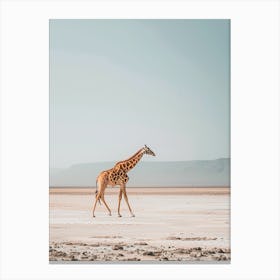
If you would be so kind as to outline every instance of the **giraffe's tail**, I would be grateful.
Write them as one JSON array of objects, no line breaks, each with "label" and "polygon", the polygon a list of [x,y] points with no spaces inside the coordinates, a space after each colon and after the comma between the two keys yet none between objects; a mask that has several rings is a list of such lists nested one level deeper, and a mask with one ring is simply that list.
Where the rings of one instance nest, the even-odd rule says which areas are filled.
[{"label": "giraffe's tail", "polygon": [[[98,193],[97,186],[97,179],[96,182],[96,187],[95,196],[96,198]],[[101,206],[101,204],[100,199],[99,197],[98,201]]]}]

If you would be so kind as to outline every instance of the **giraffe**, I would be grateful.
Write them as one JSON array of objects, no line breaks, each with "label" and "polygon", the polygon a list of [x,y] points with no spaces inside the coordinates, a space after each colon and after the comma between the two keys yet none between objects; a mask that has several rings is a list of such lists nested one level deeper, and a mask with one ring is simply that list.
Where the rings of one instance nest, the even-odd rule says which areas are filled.
[{"label": "giraffe", "polygon": [[128,182],[129,178],[127,174],[130,170],[136,166],[136,165],[141,159],[144,154],[155,156],[155,153],[149,148],[145,145],[144,147],[139,150],[132,156],[126,160],[120,161],[116,163],[114,167],[108,170],[102,171],[98,176],[96,180],[96,188],[98,185],[98,190],[96,190],[96,197],[95,202],[93,208],[93,217],[95,217],[94,213],[96,207],[97,201],[102,201],[109,212],[110,217],[111,215],[111,211],[109,207],[105,201],[104,196],[105,190],[108,185],[113,187],[119,184],[120,188],[118,200],[118,216],[121,217],[120,210],[120,204],[123,195],[126,202],[132,217],[135,217],[131,209],[128,199],[126,191],[126,183]]}]

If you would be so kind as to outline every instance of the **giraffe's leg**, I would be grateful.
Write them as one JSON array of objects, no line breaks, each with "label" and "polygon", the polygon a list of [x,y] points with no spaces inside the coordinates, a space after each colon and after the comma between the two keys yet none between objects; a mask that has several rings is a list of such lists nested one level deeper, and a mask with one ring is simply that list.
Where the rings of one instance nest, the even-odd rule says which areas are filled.
[{"label": "giraffe's leg", "polygon": [[97,202],[101,197],[101,193],[99,191],[96,196],[95,202],[93,208],[93,217],[95,217],[95,215],[94,214]]},{"label": "giraffe's leg", "polygon": [[135,216],[132,211],[129,203],[126,191],[126,189],[125,185],[123,185],[122,190],[125,200],[127,204],[132,217],[136,217]]},{"label": "giraffe's leg", "polygon": [[118,216],[121,217],[120,210],[120,205],[122,197],[122,189],[120,188],[119,196],[118,207]]},{"label": "giraffe's leg", "polygon": [[101,199],[104,204],[109,212],[109,216],[111,216],[111,211],[106,202],[105,201],[104,196],[104,192],[101,197]]}]

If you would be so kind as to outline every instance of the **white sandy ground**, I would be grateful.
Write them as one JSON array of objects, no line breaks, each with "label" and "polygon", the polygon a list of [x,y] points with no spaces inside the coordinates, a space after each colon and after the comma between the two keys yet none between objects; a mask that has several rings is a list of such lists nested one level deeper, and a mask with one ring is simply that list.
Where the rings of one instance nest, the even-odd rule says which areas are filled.
[{"label": "white sandy ground", "polygon": [[92,194],[50,193],[50,261],[84,260],[89,261],[131,261],[149,260],[178,261],[183,260],[230,261],[230,200],[229,191],[224,193],[215,192],[195,193],[181,194],[161,195],[159,190],[149,193],[131,191],[127,189],[130,204],[135,214],[134,218],[130,217],[128,209],[124,200],[122,200],[121,211],[123,217],[117,217],[118,190],[116,189],[104,198],[112,211],[112,216],[108,216],[107,210],[104,205],[97,205],[96,218],[92,218],[92,205],[94,201],[93,189]]}]

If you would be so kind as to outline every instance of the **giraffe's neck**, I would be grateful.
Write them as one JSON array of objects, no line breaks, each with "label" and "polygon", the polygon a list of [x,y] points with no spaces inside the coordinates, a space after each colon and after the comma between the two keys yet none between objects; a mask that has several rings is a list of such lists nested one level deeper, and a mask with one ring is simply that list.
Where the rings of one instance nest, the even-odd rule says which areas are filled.
[{"label": "giraffe's neck", "polygon": [[141,159],[144,154],[144,150],[142,149],[141,149],[131,157],[129,159],[122,161],[118,162],[115,166],[115,168],[119,169],[120,168],[126,172],[130,171],[133,167],[134,168]]}]

